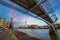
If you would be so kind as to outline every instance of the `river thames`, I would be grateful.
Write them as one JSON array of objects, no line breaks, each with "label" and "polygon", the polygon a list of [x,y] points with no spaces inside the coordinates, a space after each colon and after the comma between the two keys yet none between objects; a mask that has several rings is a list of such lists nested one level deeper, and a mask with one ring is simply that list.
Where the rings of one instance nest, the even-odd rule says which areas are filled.
[{"label": "river thames", "polygon": [[[50,36],[49,35],[49,29],[17,29],[17,30],[22,32],[27,33],[27,35],[38,38],[38,39],[45,40],[51,40]],[[60,29],[57,29],[57,30],[58,39],[56,40],[60,40]]]}]

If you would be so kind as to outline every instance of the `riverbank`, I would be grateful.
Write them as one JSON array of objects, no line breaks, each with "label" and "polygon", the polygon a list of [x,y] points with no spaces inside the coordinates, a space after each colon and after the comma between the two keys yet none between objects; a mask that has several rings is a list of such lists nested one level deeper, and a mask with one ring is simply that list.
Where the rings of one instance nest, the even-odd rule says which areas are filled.
[{"label": "riverbank", "polygon": [[15,31],[14,33],[18,40],[39,40],[39,39],[32,37],[31,37],[25,33],[19,31]]},{"label": "riverbank", "polygon": [[1,31],[3,32],[0,32],[0,36],[1,34],[0,39],[1,40],[39,40],[39,39],[32,37],[31,37],[25,33],[18,31],[13,31],[9,29],[10,30],[8,30],[5,32]]}]

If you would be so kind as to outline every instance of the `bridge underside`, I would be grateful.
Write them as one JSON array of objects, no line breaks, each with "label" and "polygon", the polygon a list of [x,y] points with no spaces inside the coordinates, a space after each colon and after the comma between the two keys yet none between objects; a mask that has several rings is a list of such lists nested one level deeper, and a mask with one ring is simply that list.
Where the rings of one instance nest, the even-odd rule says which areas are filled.
[{"label": "bridge underside", "polygon": [[10,0],[12,1],[19,5],[20,5],[28,10],[32,12],[43,19],[51,23],[53,23],[52,19],[50,17],[45,10],[40,4],[38,4],[33,0],[18,0],[20,1],[16,0]]},{"label": "bridge underside", "polygon": [[[43,19],[52,24],[53,23],[53,21],[50,16],[48,15],[44,8],[41,6],[41,4],[38,3],[36,3],[36,0],[11,0],[13,2],[25,8]],[[54,26],[51,25],[50,27],[51,29],[50,29],[50,32],[49,31],[50,35],[56,35],[56,30],[55,30]],[[44,2],[47,0],[43,1],[42,3]],[[53,32],[53,33],[52,32]],[[52,33],[52,34],[51,34]]]},{"label": "bridge underside", "polygon": [[[36,1],[32,0],[10,0],[13,2],[25,8],[33,13],[39,17],[40,17],[48,22],[52,24],[53,22],[53,21],[50,16],[49,16],[45,10],[41,5],[41,4],[36,3]],[[1,4],[8,7],[16,10],[21,11],[20,9],[15,7],[12,5],[5,2],[1,0],[0,3]],[[55,29],[53,25],[50,25],[51,30],[50,28],[50,35],[52,32],[53,30],[53,34],[57,34],[56,33]],[[43,4],[46,0],[42,2]],[[50,14],[53,10],[49,12]],[[55,12],[51,13],[54,14],[54,13]],[[22,12],[23,12],[23,11],[22,10]]]}]

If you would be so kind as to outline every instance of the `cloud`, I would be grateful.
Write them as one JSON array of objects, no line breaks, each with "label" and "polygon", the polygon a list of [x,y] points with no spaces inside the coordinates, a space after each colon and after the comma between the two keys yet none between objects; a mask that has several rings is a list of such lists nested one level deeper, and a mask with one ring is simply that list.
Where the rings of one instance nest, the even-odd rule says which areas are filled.
[{"label": "cloud", "polygon": [[18,17],[19,18],[14,18],[13,21],[18,23],[20,26],[20,24],[24,25],[26,20],[27,24],[31,25],[32,24],[37,24],[38,23],[37,19],[33,18],[34,17],[25,16],[20,18]]},{"label": "cloud", "polygon": [[13,12],[9,12],[8,15],[8,17],[11,17],[13,14]]},{"label": "cloud", "polygon": [[14,18],[13,21],[20,23],[22,23],[26,21],[28,21],[28,22],[33,20],[33,18],[29,17],[20,17],[22,18],[17,17],[19,18]]},{"label": "cloud", "polygon": [[[11,13],[10,11],[8,15],[10,18],[13,14],[14,16],[14,17],[13,21],[16,26],[24,25],[26,20],[27,24],[31,25],[34,24],[38,25],[42,25],[43,23],[42,21],[32,17],[27,15],[20,12],[18,12],[16,11],[14,15],[12,10]],[[40,22],[41,22],[41,23],[40,24]],[[44,23],[44,24],[45,24],[46,23]]]}]

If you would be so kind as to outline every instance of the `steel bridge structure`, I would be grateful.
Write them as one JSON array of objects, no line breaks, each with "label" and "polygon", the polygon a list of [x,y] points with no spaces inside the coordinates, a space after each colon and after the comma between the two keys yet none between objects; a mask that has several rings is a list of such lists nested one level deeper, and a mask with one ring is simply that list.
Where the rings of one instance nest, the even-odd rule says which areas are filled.
[{"label": "steel bridge structure", "polygon": [[[40,20],[44,21],[45,22],[50,26],[55,24],[55,23],[58,19],[55,13],[54,12],[54,11],[48,0],[9,0],[9,1],[14,3],[15,4],[19,6],[21,6],[27,10],[28,11],[24,11],[22,10],[18,7],[14,6],[11,4],[3,0],[0,0],[0,4],[1,4],[8,7],[18,11],[23,12],[23,13],[31,16]],[[33,13],[34,15],[28,13],[29,11]]]}]

